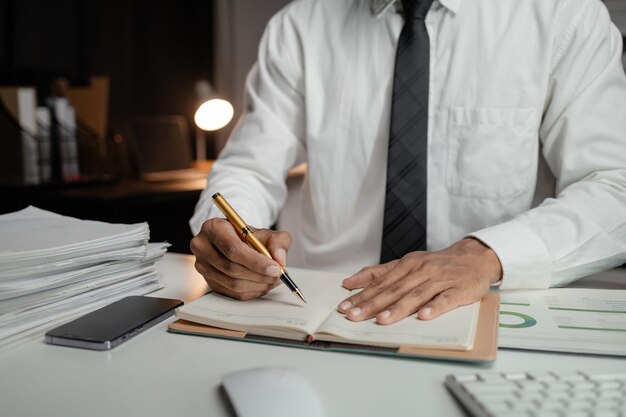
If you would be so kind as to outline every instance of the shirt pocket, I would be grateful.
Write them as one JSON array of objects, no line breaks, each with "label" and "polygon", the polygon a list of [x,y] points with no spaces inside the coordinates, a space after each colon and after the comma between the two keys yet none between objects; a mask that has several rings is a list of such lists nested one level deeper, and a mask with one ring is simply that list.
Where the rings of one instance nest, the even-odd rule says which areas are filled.
[{"label": "shirt pocket", "polygon": [[447,186],[451,194],[463,197],[494,200],[511,199],[531,187],[536,176],[536,157],[538,142],[538,126],[535,108],[474,108],[452,107],[449,114],[448,125],[449,150],[446,178]]}]

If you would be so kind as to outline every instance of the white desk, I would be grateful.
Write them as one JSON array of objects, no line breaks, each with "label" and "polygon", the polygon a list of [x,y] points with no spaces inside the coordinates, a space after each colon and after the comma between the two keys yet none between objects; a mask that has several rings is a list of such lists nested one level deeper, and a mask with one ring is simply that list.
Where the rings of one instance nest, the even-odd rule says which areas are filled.
[{"label": "white desk", "polygon": [[[166,327],[172,318],[108,352],[99,352],[46,345],[40,340],[27,343],[11,350],[0,352],[0,417],[42,416],[79,417],[93,416],[177,416],[226,416],[230,414],[218,389],[222,376],[233,371],[257,366],[281,366],[295,369],[307,377],[318,391],[329,417],[360,416],[461,416],[465,415],[442,384],[445,375],[481,370],[475,366],[442,362],[395,359],[369,356],[304,350],[166,333]],[[501,350],[491,369],[495,371],[562,370],[576,369],[606,372],[626,372],[626,359],[576,355],[521,352]],[[170,254],[157,266],[169,286],[153,295],[178,298],[188,301],[202,294],[206,287],[203,280],[194,270],[192,257]],[[620,285],[626,289],[626,269],[606,273],[592,282],[600,282],[604,287]]]}]

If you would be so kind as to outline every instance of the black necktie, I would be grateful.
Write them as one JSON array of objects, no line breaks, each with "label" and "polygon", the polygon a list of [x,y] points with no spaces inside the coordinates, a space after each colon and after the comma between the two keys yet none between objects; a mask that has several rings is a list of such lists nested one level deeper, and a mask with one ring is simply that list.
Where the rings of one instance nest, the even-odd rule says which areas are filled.
[{"label": "black necktie", "polygon": [[427,200],[427,166],[429,67],[429,39],[424,20],[433,0],[402,0],[405,22],[398,41],[395,63],[388,160],[381,263],[397,259],[409,252],[419,250],[426,250]]}]

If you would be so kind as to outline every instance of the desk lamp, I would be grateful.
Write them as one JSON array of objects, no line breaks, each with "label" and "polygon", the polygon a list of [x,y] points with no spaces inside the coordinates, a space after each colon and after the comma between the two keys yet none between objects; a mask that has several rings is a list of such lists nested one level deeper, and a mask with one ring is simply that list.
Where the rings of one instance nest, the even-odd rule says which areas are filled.
[{"label": "desk lamp", "polygon": [[214,93],[209,82],[205,80],[199,80],[195,86],[196,94],[202,103],[195,112],[194,120],[197,127],[196,132],[196,160],[206,160],[206,150],[205,131],[215,131],[220,129],[227,125],[232,119],[234,112],[232,104],[228,101],[217,97]]}]

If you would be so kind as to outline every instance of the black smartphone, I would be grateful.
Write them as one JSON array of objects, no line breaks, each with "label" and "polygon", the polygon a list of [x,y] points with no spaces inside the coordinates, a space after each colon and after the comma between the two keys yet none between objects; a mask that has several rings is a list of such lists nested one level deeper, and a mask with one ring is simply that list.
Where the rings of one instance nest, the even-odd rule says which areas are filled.
[{"label": "black smartphone", "polygon": [[48,331],[45,336],[45,342],[51,344],[97,350],[107,350],[116,346],[173,315],[175,309],[183,304],[181,300],[141,296],[129,296],[112,303],[106,306],[65,324]]}]

